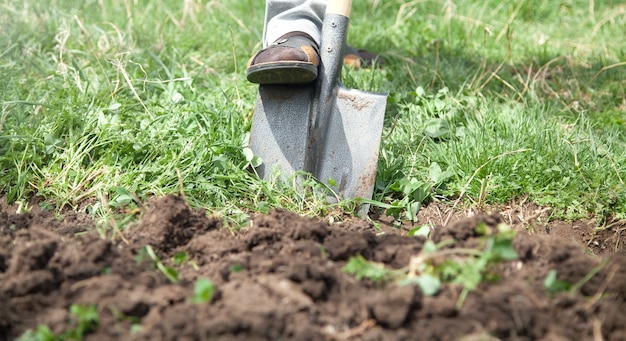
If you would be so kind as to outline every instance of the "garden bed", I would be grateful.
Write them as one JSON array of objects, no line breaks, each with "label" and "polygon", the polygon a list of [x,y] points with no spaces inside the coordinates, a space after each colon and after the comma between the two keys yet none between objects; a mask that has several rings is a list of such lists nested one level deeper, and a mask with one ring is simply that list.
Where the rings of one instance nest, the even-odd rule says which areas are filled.
[{"label": "garden bed", "polygon": [[[526,220],[518,209],[491,214],[454,214],[446,226],[437,226],[436,217],[446,220],[439,207],[430,206],[420,211],[420,219],[435,226],[429,238],[408,235],[408,227],[392,228],[390,218],[379,217],[375,225],[365,220],[352,219],[333,224],[283,211],[253,217],[250,227],[235,232],[223,227],[221,219],[190,208],[182,198],[168,196],[149,202],[141,219],[111,240],[99,236],[93,222],[83,213],[67,212],[60,218],[35,206],[31,212],[19,214],[3,204],[0,217],[0,340],[47,333],[56,336],[81,335],[87,340],[417,340],[584,340],[626,340],[623,313],[626,309],[626,258],[623,227],[616,226],[597,235],[589,225],[559,222],[542,223],[526,211]],[[435,294],[425,295],[421,285],[399,283],[436,268],[446,261],[465,265],[484,251],[489,237],[501,235],[503,223],[517,233],[511,241],[518,258],[501,260],[489,267],[475,290],[464,290],[464,284],[443,280]],[[379,276],[351,271],[346,265],[356,260],[379,271]],[[438,246],[439,255],[426,262],[425,244]],[[476,250],[476,255],[468,258],[466,250]],[[546,281],[552,272],[556,279]]]}]

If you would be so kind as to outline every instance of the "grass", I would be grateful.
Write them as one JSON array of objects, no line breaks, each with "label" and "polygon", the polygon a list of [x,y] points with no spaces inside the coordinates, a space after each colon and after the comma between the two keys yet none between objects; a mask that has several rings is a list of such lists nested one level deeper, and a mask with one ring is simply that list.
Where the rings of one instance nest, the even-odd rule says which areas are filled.
[{"label": "grass", "polygon": [[[300,185],[259,180],[248,168],[247,140],[257,87],[245,81],[244,70],[248,57],[260,47],[264,4],[257,1],[197,1],[113,0],[74,2],[64,0],[22,1],[0,0],[0,104],[0,190],[10,202],[35,196],[58,207],[85,208],[98,217],[108,217],[113,210],[163,194],[183,192],[193,205],[220,212],[237,224],[246,220],[246,212],[281,207],[307,215],[333,215],[347,206],[325,204],[311,179]],[[343,71],[348,87],[390,93],[374,200],[401,218],[412,219],[422,203],[432,200],[475,206],[500,204],[524,198],[552,208],[553,218],[596,218],[600,225],[612,218],[626,218],[626,149],[626,56],[621,39],[626,21],[626,6],[616,1],[548,0],[506,1],[355,1],[349,43],[383,53],[384,69]]]}]

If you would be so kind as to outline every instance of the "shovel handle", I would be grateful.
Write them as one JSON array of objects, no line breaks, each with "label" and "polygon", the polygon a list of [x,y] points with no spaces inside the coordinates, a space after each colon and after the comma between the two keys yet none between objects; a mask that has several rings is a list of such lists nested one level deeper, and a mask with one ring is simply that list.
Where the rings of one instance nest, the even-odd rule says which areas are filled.
[{"label": "shovel handle", "polygon": [[326,14],[336,14],[344,16],[349,18],[352,4],[352,0],[328,0],[326,8]]}]

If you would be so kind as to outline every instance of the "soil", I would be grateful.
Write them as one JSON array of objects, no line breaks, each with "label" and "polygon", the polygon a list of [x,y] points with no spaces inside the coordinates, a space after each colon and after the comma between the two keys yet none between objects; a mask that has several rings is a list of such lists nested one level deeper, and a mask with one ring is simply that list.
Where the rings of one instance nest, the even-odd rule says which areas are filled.
[{"label": "soil", "polygon": [[[14,208],[0,204],[0,340],[12,340],[39,325],[46,325],[57,335],[77,326],[70,312],[71,305],[96,306],[100,325],[84,334],[84,340],[626,340],[626,326],[623,315],[626,310],[626,227],[622,221],[598,230],[592,222],[546,222],[547,210],[528,204],[501,206],[497,213],[463,212],[434,202],[421,210],[418,223],[434,226],[430,239],[437,243],[451,239],[457,242],[446,247],[452,250],[479,249],[483,239],[476,229],[480,224],[493,232],[503,222],[517,231],[513,244],[519,258],[494,267],[495,280],[483,282],[457,307],[463,288],[457,284],[444,284],[435,296],[427,296],[416,286],[360,279],[342,270],[349,258],[359,255],[388,269],[405,269],[420,253],[427,239],[407,235],[412,225],[393,226],[393,218],[351,219],[332,224],[281,210],[253,217],[250,227],[235,232],[222,226],[222,219],[189,207],[183,199],[171,195],[149,202],[140,220],[113,238],[103,238],[87,214],[67,211],[62,217],[35,207],[28,213],[16,214]],[[209,302],[193,302],[194,286],[199,278],[209,278],[216,288]],[[578,285],[572,290],[548,294],[543,281],[553,269],[561,281]],[[177,269],[179,282],[172,283],[145,252],[149,244],[163,265]],[[189,258],[176,265],[182,254]]]}]

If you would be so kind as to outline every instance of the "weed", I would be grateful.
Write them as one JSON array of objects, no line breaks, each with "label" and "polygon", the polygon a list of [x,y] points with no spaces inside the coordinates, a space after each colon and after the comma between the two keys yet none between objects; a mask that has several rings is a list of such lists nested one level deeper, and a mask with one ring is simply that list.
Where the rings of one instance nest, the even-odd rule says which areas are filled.
[{"label": "weed", "polygon": [[39,325],[36,330],[28,330],[19,337],[16,341],[52,341],[63,340],[59,337],[56,337],[50,329],[50,328],[44,325]]},{"label": "weed", "polygon": [[[464,249],[460,248],[439,250],[435,247],[425,247],[426,253],[412,260],[412,267],[418,274],[428,273],[439,278],[443,281],[459,285],[463,288],[457,303],[457,308],[461,307],[468,293],[476,289],[480,283],[495,281],[499,277],[490,270],[495,265],[507,261],[516,260],[518,256],[512,244],[515,233],[507,225],[499,224],[497,234],[491,234],[489,229],[485,224],[480,224],[475,228],[481,236],[484,244],[484,250]],[[442,263],[436,262],[439,257],[447,257]]]},{"label": "weed", "polygon": [[394,278],[398,274],[395,272],[385,268],[383,264],[368,261],[360,255],[351,257],[342,269],[343,272],[354,275],[357,280],[361,280],[365,278],[383,285],[388,281]]},{"label": "weed", "polygon": [[16,340],[23,341],[52,341],[75,340],[82,340],[84,336],[98,328],[100,322],[98,313],[95,305],[89,305],[85,306],[75,304],[70,307],[71,326],[61,333],[56,336],[47,326],[43,325],[38,326],[36,330],[28,330]]},{"label": "weed", "polygon": [[462,290],[457,301],[457,308],[461,307],[467,295],[482,283],[496,281],[499,275],[491,271],[493,267],[503,262],[515,260],[519,257],[511,244],[516,233],[505,225],[498,225],[496,233],[492,234],[490,228],[483,224],[479,224],[476,229],[481,238],[484,245],[483,249],[444,248],[456,242],[452,240],[445,241],[436,246],[431,240],[426,241],[420,254],[412,258],[407,268],[395,270],[386,269],[383,264],[370,262],[359,255],[350,258],[343,271],[354,276],[359,280],[366,278],[383,285],[390,281],[405,285],[411,284],[418,285],[425,295],[433,295],[437,293],[443,282],[461,286]]},{"label": "weed", "polygon": [[130,334],[133,335],[141,332],[143,328],[141,324],[132,324],[130,328]]},{"label": "weed", "polygon": [[428,238],[430,235],[432,229],[430,225],[422,225],[415,227],[408,231],[407,235],[410,236],[422,236]]},{"label": "weed", "polygon": [[554,296],[556,293],[570,290],[571,286],[571,283],[557,279],[557,270],[551,270],[548,274],[544,280],[543,284],[545,289],[549,296]]},{"label": "weed", "polygon": [[239,264],[234,264],[229,267],[229,271],[232,273],[237,273],[243,271],[243,266]]},{"label": "weed", "polygon": [[609,260],[608,258],[605,258],[579,281],[573,284],[569,282],[560,280],[557,277],[557,270],[551,270],[546,277],[543,282],[544,288],[549,296],[552,297],[557,293],[562,292],[575,292],[581,289],[587,282],[601,271],[607,264]]},{"label": "weed", "polygon": [[184,251],[179,251],[172,257],[172,260],[178,267],[189,260],[189,258],[188,254]]},{"label": "weed", "polygon": [[144,249],[146,253],[154,263],[154,266],[160,271],[173,283],[177,283],[179,274],[177,270],[172,267],[166,266],[161,262],[159,258],[154,251],[154,250],[150,245],[146,245]]},{"label": "weed", "polygon": [[184,251],[179,251],[171,258],[172,262],[173,263],[177,266],[180,266],[184,264],[189,264],[193,269],[198,270],[199,267],[195,260],[189,258],[189,255]]},{"label": "weed", "polygon": [[192,302],[197,304],[204,303],[209,303],[212,299],[215,288],[214,284],[209,280],[205,278],[201,278],[195,281],[194,288],[194,294],[191,298]]}]

